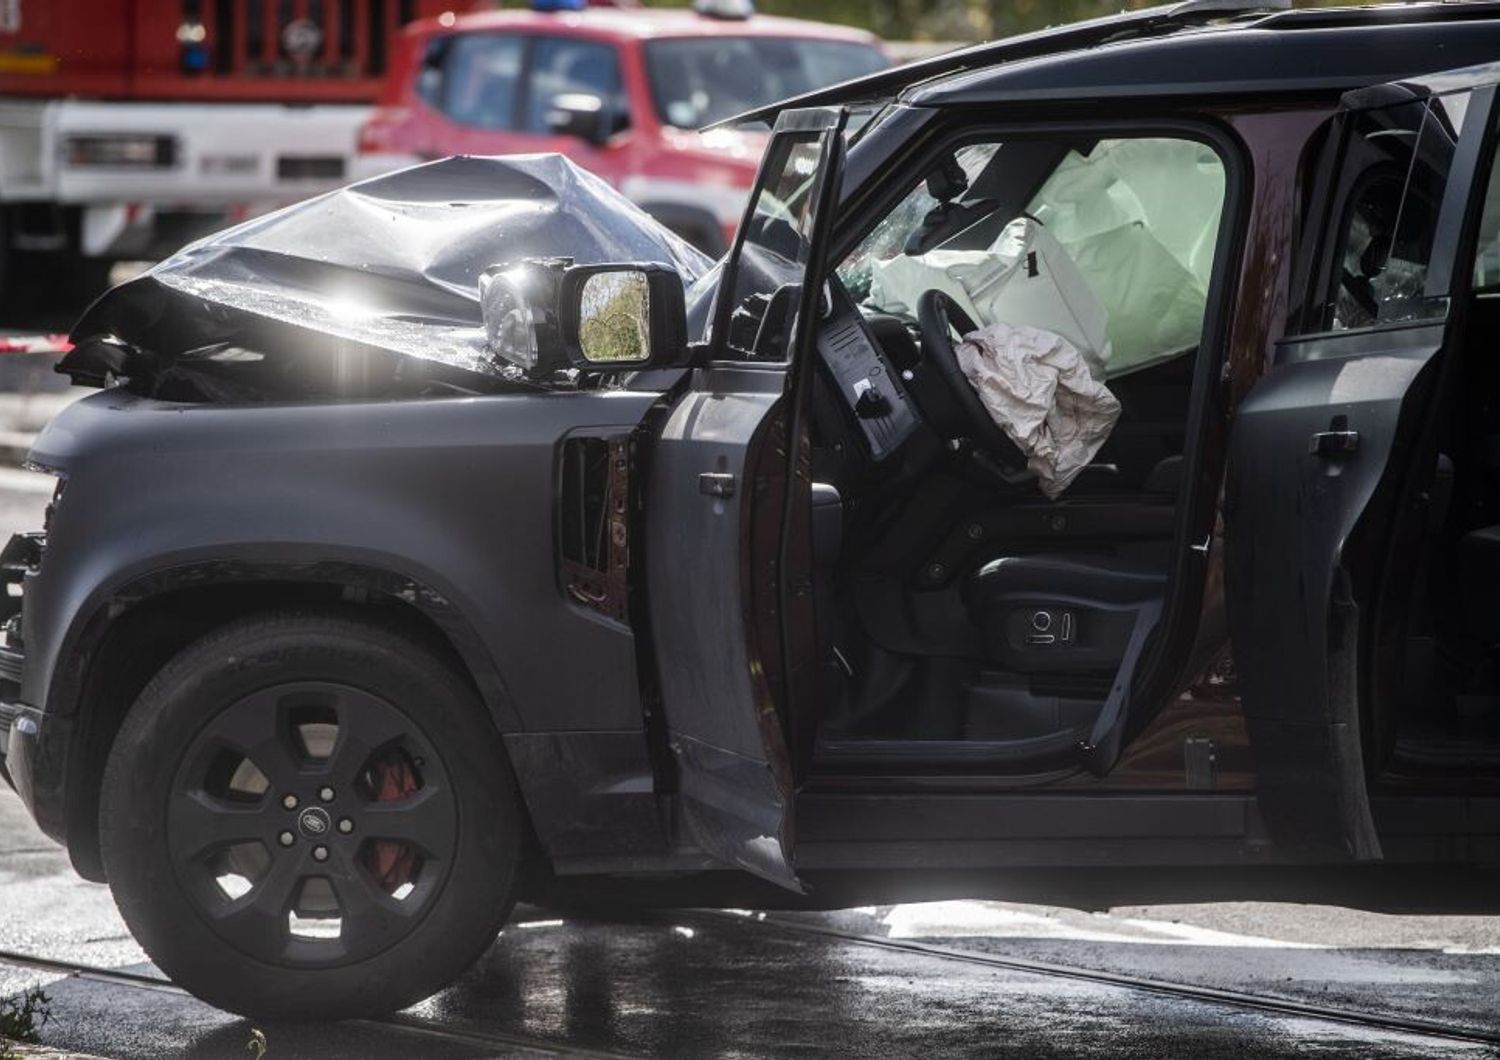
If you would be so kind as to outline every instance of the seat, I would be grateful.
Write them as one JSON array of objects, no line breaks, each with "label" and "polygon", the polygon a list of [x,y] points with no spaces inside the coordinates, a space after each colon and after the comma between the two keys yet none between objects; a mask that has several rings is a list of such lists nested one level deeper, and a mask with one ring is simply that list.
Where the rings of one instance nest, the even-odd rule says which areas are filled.
[{"label": "seat", "polygon": [[1000,557],[981,568],[965,586],[965,599],[971,618],[982,630],[987,658],[1015,673],[1115,672],[1120,668],[1139,621],[1148,610],[1153,616],[1159,608],[1166,589],[1166,574],[1119,557],[1052,554]]}]

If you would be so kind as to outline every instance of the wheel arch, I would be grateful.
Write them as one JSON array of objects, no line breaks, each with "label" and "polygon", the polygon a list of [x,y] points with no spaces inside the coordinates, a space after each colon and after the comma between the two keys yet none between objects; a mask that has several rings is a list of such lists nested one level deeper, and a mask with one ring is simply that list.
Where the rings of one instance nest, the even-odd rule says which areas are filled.
[{"label": "wheel arch", "polygon": [[49,710],[65,708],[77,718],[65,776],[64,817],[68,850],[75,869],[86,879],[104,881],[98,830],[100,788],[105,762],[126,714],[148,682],[174,655],[213,630],[250,615],[291,607],[315,607],[357,616],[413,636],[448,661],[475,688],[500,734],[519,731],[522,724],[495,665],[474,627],[447,595],[407,575],[375,565],[340,561],[296,563],[206,561],[174,565],[134,575],[114,588],[98,593],[73,624],[59,658],[69,662],[56,670],[48,695]]}]

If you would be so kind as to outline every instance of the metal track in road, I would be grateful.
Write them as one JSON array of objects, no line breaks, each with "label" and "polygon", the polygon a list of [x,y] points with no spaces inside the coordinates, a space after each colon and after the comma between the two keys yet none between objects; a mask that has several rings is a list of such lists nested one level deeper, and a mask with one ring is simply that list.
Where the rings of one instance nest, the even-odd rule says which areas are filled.
[{"label": "metal track in road", "polygon": [[[695,921],[703,925],[728,925],[751,931],[768,931],[827,942],[831,941],[915,955],[945,961],[1040,976],[1075,980],[1200,1003],[1345,1025],[1424,1038],[1500,1047],[1500,1032],[1452,1025],[1425,1019],[1367,1012],[1276,997],[1181,983],[1024,958],[969,951],[910,940],[888,938],[786,920],[774,916],[758,919],[710,909],[666,913],[643,912],[638,916],[610,918],[604,922],[643,922],[678,925]],[[587,1048],[498,1031],[471,1031],[445,1027],[419,1017],[397,1016],[348,1021],[403,1033],[428,1040],[485,1048],[522,1049],[549,1055],[620,1060],[629,1054]],[[150,975],[0,950],[0,962],[109,984],[192,997],[186,991],[168,981]]]},{"label": "metal track in road", "polygon": [[655,922],[678,924],[695,919],[703,923],[740,925],[747,928],[913,954],[947,961],[1050,977],[1077,980],[1185,1000],[1422,1037],[1489,1046],[1500,1046],[1500,1032],[1452,1025],[1420,1018],[1367,1012],[1288,999],[1021,958],[963,950],[914,941],[851,932],[782,919],[769,914],[764,920],[713,909],[671,913],[670,920],[648,913],[645,917]]},{"label": "metal track in road", "polygon": [[[449,1028],[418,1017],[394,1015],[388,1017],[351,1020],[346,1022],[397,1031],[428,1040],[485,1049],[503,1048],[528,1050],[536,1053],[601,1060],[632,1060],[631,1054],[603,1051],[562,1044],[523,1035],[489,1031],[472,1031]],[[7,964],[138,989],[152,990],[192,999],[191,994],[167,980],[143,974],[42,957],[0,949],[0,964]]]}]

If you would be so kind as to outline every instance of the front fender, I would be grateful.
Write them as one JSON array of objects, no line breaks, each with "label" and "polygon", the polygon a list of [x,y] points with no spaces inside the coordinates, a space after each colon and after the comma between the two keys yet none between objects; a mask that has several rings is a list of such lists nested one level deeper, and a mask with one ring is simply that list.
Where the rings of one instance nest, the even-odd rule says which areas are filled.
[{"label": "front fender", "polygon": [[157,581],[224,573],[361,570],[406,582],[473,637],[468,654],[493,668],[497,719],[511,731],[623,730],[642,725],[631,629],[573,605],[559,591],[554,554],[555,452],[560,437],[579,426],[634,428],[658,395],[644,392],[568,392],[397,402],[188,406],[143,399],[116,389],[80,401],[61,414],[37,441],[31,459],[67,476],[54,515],[41,568],[25,584],[23,619],[27,657],[21,700],[63,717],[80,707],[57,676],[68,668],[91,623]]}]

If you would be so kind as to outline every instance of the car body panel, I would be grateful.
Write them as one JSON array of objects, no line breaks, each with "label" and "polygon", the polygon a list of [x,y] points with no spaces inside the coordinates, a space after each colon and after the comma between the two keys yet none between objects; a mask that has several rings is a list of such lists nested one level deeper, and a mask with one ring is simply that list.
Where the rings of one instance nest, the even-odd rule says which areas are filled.
[{"label": "car body panel", "polygon": [[[956,50],[789,99],[724,120],[722,127],[771,123],[783,109],[844,105],[895,98],[914,105],[930,105],[961,84],[965,102],[1003,102],[1017,99],[1011,89],[1044,98],[1094,103],[1103,97],[1128,98],[1137,94],[1175,94],[1163,73],[1175,69],[1163,54],[1178,51],[1205,86],[1241,85],[1239,91],[1310,93],[1323,80],[1322,91],[1338,91],[1427,72],[1485,62],[1493,55],[1493,21],[1500,5],[1488,0],[1459,5],[1431,2],[1403,5],[1400,9],[1379,7],[1285,11],[1284,5],[1247,3],[1201,4],[1189,0],[1053,27]],[[1300,33],[1320,60],[1310,65],[1287,61],[1281,43]],[[1390,39],[1402,42],[1394,48],[1375,48],[1369,35],[1394,26]],[[1334,79],[1321,70],[1323,53],[1337,50]],[[1235,43],[1245,33],[1267,46],[1247,51]],[[1008,83],[1012,63],[1026,70],[1014,84]],[[1421,38],[1426,50],[1405,44]],[[1073,78],[1057,77],[1059,67],[1067,69]],[[1025,65],[1036,59],[1051,59],[1050,64]],[[1238,65],[1223,65],[1232,51]]]},{"label": "car body panel", "polygon": [[[1384,532],[1399,504],[1392,491],[1414,448],[1414,432],[1436,396],[1437,361],[1453,345],[1462,314],[1453,309],[1448,320],[1417,320],[1302,337],[1284,342],[1275,363],[1239,406],[1231,438],[1225,501],[1229,611],[1247,718],[1258,750],[1260,800],[1271,832],[1283,844],[1336,857],[1379,858],[1380,843],[1369,803],[1366,764],[1371,744],[1371,721],[1361,715],[1361,657],[1370,650],[1360,608],[1369,606],[1369,591],[1352,575],[1348,554],[1355,534]],[[1457,264],[1472,253],[1472,227],[1494,143],[1495,68],[1476,73],[1460,137],[1442,153],[1449,165],[1424,290],[1426,299],[1461,306],[1469,278]],[[1353,206],[1354,187],[1338,186],[1329,194],[1318,226],[1325,234],[1316,289],[1328,292],[1333,271],[1344,264],[1328,261]],[[1392,105],[1378,93],[1360,93],[1349,100],[1326,150],[1355,160],[1354,120],[1370,102]],[[1350,161],[1350,170],[1361,177],[1374,162]],[[1427,152],[1430,120],[1415,132]]]},{"label": "car body panel", "polygon": [[[1284,701],[1249,679],[1251,746],[1236,734],[1232,788],[1194,791],[1170,765],[1206,702],[1216,734],[1242,731],[1234,672],[1223,664],[1216,542],[1209,534],[1200,641],[1181,670],[1171,725],[1148,730],[1151,748],[1127,740],[1118,769],[1103,777],[889,776],[865,790],[819,778],[793,793],[785,715],[757,682],[786,658],[764,654],[782,594],[757,592],[746,543],[790,507],[764,500],[753,457],[778,452],[773,430],[787,367],[703,364],[693,374],[645,371],[616,388],[587,389],[556,379],[514,386],[501,374],[483,395],[376,400],[354,394],[293,401],[284,392],[164,403],[117,389],[78,403],[40,438],[33,459],[68,475],[42,569],[27,577],[25,614],[26,670],[17,714],[39,725],[11,728],[11,749],[35,814],[77,846],[93,823],[69,734],[89,716],[79,685],[96,627],[159,592],[195,585],[312,580],[409,599],[447,635],[488,701],[516,769],[543,852],[558,873],[678,871],[730,864],[793,885],[792,853],[806,851],[808,869],[930,866],[1263,864],[1373,852],[1384,809],[1378,805],[1349,827],[1364,797],[1346,698],[1311,686]],[[1227,359],[1205,398],[1222,417],[1203,438],[1196,496],[1211,518],[1229,413],[1263,371],[1289,309],[1290,246],[1298,224],[1300,158],[1338,102],[1329,83],[1288,80],[1281,72],[1209,103],[1165,92],[1123,117],[1222,125],[1243,140],[1254,171],[1235,249],[1243,274],[1223,322],[1230,328]],[[1140,84],[1162,82],[1161,56],[1246,34],[1235,28],[1185,31],[1179,39],[1103,45],[1098,26],[1085,31],[1094,50],[1050,65],[1078,81],[1039,109],[1000,94],[1043,71],[1041,58],[914,88],[853,139],[841,209],[854,211],[881,194],[881,181],[933,124],[985,112],[984,121],[1038,122],[1096,116],[1094,74],[1129,52]],[[650,628],[603,616],[567,598],[557,571],[558,445],[576,432],[633,437],[642,449],[640,561]],[[1297,557],[1298,534],[1287,517],[1304,486],[1306,430],[1277,425],[1280,413],[1327,422],[1334,362],[1314,356],[1288,359],[1240,407],[1265,436],[1236,440],[1236,454],[1291,468],[1289,478],[1264,490],[1266,537],[1317,576],[1319,596],[1296,599],[1309,630],[1328,596],[1342,603],[1333,562],[1370,483],[1340,483],[1346,494],[1323,493],[1326,555]],[[1477,798],[1424,834],[1402,805],[1399,855],[1464,857],[1493,848],[1494,806]],[[1425,40],[1441,58],[1491,46],[1497,22],[1488,4],[1486,20],[1442,12],[1398,39]],[[1442,339],[1410,333],[1394,358],[1408,365],[1370,398],[1382,416],[1366,455],[1400,426],[1390,418]],[[1286,668],[1252,611],[1240,610],[1236,641],[1274,677]],[[1409,52],[1390,44],[1338,73],[1354,81],[1406,64]],[[706,272],[691,293],[696,335],[706,326],[723,267]],[[1231,569],[1249,532],[1240,491],[1230,490]],[[732,495],[701,492],[703,473],[735,476]],[[1318,771],[1299,804],[1287,770]],[[1296,651],[1328,654],[1328,644],[1309,637]],[[1309,819],[1302,833],[1283,827],[1298,809]],[[1247,583],[1244,568],[1229,588],[1231,604]],[[655,707],[664,707],[664,733],[651,729]],[[1281,40],[1262,26],[1263,51]]]},{"label": "car body panel", "polygon": [[[681,813],[701,849],[792,890],[802,890],[791,864],[793,765],[783,722],[787,693],[773,688],[786,665],[784,637],[758,629],[770,582],[778,599],[774,613],[786,611],[781,589],[789,573],[781,563],[761,563],[761,542],[781,540],[790,495],[776,491],[788,478],[770,465],[787,462],[785,431],[774,421],[789,379],[784,365],[736,364],[723,322],[740,287],[733,275],[721,290],[720,324],[708,350],[709,366],[696,371],[655,440],[647,508],[647,568],[653,637],[671,747],[677,763]],[[820,163],[816,197],[805,217],[798,253],[814,256],[825,243],[841,173],[843,113],[833,111],[785,113],[776,125],[790,146],[814,137]],[[791,149],[781,152],[775,136],[736,247],[745,246],[760,197],[770,200],[784,176],[777,164],[793,165]],[[802,323],[802,344],[810,344],[818,288],[802,283],[796,317]]]},{"label": "car body panel", "polygon": [[506,350],[488,330],[481,310],[480,281],[486,270],[532,259],[564,258],[579,264],[635,259],[669,265],[690,285],[711,262],[598,179],[555,154],[509,158],[450,158],[374,178],[208,236],[104,295],[90,307],[71,332],[75,349],[61,365],[77,381],[101,386],[120,376],[154,396],[176,397],[197,391],[227,401],[317,397],[322,399],[430,392],[434,384],[476,392],[516,388],[525,351]]}]

